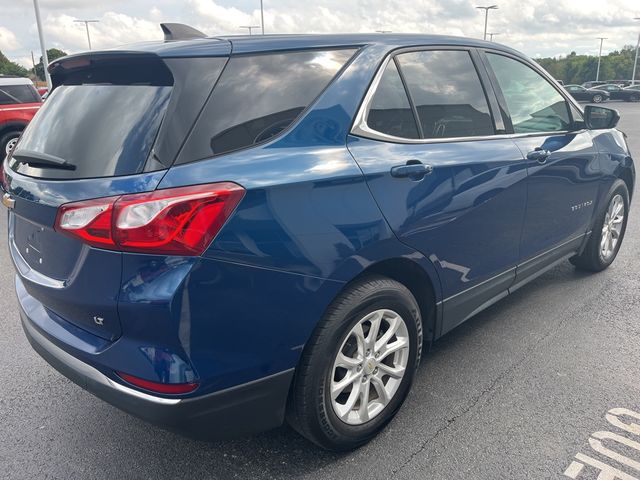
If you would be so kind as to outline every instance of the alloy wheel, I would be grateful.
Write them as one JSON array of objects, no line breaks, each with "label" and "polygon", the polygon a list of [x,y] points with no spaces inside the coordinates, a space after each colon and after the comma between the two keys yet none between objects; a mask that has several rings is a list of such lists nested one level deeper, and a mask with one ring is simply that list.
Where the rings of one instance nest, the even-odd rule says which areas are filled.
[{"label": "alloy wheel", "polygon": [[602,96],[600,95],[594,95],[592,100],[593,100],[594,103],[601,103],[602,101]]},{"label": "alloy wheel", "polygon": [[5,147],[5,155],[7,155],[8,156],[16,145],[19,137],[14,137],[16,138],[11,138],[7,143]]},{"label": "alloy wheel", "polygon": [[350,331],[343,342],[334,361],[330,385],[331,403],[335,414],[344,422],[351,425],[361,425],[374,418],[382,412],[396,394],[406,370],[409,357],[410,338],[406,323],[398,313],[387,309],[381,309],[370,313],[363,317]]},{"label": "alloy wheel", "polygon": [[621,195],[617,194],[612,198],[605,216],[601,237],[600,248],[600,255],[604,261],[609,261],[615,253],[621,235],[625,213],[625,208],[624,201]]}]

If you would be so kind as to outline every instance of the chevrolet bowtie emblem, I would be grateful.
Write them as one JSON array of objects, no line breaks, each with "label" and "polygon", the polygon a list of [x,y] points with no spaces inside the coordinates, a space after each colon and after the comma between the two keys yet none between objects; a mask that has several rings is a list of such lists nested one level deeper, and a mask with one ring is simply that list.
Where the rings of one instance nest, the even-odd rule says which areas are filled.
[{"label": "chevrolet bowtie emblem", "polygon": [[9,209],[13,209],[15,205],[15,200],[9,193],[5,193],[2,198],[2,204]]}]

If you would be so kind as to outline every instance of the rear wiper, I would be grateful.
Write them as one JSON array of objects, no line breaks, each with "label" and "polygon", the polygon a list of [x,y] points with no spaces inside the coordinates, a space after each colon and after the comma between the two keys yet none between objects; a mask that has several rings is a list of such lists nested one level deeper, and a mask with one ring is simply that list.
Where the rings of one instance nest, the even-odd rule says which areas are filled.
[{"label": "rear wiper", "polygon": [[76,166],[59,157],[52,155],[40,152],[30,150],[18,149],[13,152],[12,157],[20,162],[34,167],[38,167],[62,169],[75,170]]}]

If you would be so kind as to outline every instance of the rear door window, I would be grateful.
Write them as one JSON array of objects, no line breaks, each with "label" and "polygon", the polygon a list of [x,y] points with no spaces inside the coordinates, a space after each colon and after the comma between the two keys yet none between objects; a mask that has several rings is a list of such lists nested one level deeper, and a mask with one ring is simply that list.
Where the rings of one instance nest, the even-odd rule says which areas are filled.
[{"label": "rear door window", "polygon": [[185,163],[252,146],[268,140],[287,128],[318,96],[353,55],[354,49],[306,51],[231,57],[176,163]]},{"label": "rear door window", "polygon": [[424,138],[428,139],[479,136],[491,135],[495,133],[494,127],[485,93],[469,52],[465,50],[427,50],[400,54],[397,57],[401,71],[404,76],[409,92],[417,111]]},{"label": "rear door window", "polygon": [[1,86],[0,84],[0,105],[5,105],[25,103],[35,103],[41,101],[35,88],[29,85],[9,85]]}]

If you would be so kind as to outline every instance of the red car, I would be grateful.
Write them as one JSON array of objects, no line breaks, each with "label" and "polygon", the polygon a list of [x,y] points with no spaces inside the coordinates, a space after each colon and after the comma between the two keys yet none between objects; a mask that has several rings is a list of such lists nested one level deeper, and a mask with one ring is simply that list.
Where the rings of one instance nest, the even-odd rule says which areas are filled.
[{"label": "red car", "polygon": [[21,133],[38,110],[42,104],[42,100],[30,79],[20,77],[4,76],[0,76],[0,161],[4,158],[16,144]]}]

